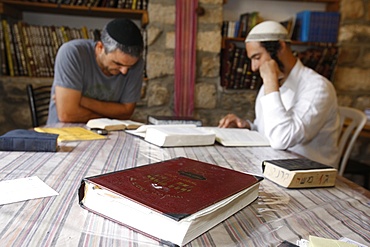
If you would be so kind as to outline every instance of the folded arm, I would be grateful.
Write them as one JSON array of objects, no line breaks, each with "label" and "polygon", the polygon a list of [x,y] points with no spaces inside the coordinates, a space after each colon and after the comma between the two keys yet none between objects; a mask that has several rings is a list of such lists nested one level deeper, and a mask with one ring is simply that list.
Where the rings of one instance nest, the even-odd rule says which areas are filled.
[{"label": "folded arm", "polygon": [[63,122],[82,122],[84,123],[91,119],[95,118],[104,117],[122,119],[126,119],[130,118],[133,112],[135,107],[135,103],[130,103],[124,104],[120,103],[108,102],[101,101],[85,97],[83,97],[80,91],[72,89],[57,86],[55,89],[55,98],[57,111],[59,120]]}]

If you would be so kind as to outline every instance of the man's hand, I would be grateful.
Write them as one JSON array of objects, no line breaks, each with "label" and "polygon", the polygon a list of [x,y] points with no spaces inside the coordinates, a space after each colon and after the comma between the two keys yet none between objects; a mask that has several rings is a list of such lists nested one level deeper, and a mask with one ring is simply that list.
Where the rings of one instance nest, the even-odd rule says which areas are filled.
[{"label": "man's hand", "polygon": [[261,77],[262,78],[265,90],[265,94],[267,94],[273,92],[279,91],[279,86],[280,88],[279,82],[279,78],[283,76],[283,74],[279,69],[278,65],[275,60],[272,59],[265,62],[261,65],[259,69]]},{"label": "man's hand", "polygon": [[219,123],[218,127],[223,128],[249,128],[250,130],[250,126],[248,122],[238,117],[234,114],[229,114],[227,115],[219,121]]}]

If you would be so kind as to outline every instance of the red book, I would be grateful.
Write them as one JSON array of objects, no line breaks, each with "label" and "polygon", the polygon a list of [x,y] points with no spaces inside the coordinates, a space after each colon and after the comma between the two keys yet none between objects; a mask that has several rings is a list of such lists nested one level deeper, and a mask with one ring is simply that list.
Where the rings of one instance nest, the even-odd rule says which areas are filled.
[{"label": "red book", "polygon": [[258,187],[262,178],[215,165],[186,158],[180,157],[174,159],[87,178],[83,179],[79,192],[80,205],[84,208],[156,239],[164,243],[169,243],[182,246],[248,205],[258,197]]}]

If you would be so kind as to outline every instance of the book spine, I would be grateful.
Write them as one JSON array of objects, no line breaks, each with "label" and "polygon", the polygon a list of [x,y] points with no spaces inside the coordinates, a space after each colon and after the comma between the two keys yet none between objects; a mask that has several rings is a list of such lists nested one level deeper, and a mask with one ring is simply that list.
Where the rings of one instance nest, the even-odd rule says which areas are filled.
[{"label": "book spine", "polygon": [[10,76],[14,76],[15,75],[14,71],[13,58],[12,60],[11,46],[12,48],[11,39],[9,33],[9,27],[8,23],[6,19],[3,19],[2,22],[2,26],[4,33],[4,37],[6,53],[7,60],[8,70]]},{"label": "book spine", "polygon": [[225,53],[227,58],[223,61],[225,61],[224,65],[223,63],[223,67],[222,71],[223,71],[221,78],[222,83],[221,85],[225,88],[229,88],[229,84],[231,72],[232,64],[233,63],[236,46],[233,42],[229,42],[227,45],[227,47]]},{"label": "book spine", "polygon": [[289,188],[305,188],[326,187],[330,187],[335,185],[336,175],[337,177],[337,171],[333,169],[329,169],[313,170],[308,171],[304,170],[303,172],[297,171],[290,171],[276,165],[266,164],[264,168],[264,176],[268,179],[284,187]]},{"label": "book spine", "polygon": [[25,57],[24,44],[20,34],[19,25],[19,23],[15,23],[13,24],[13,28],[15,39],[15,46],[17,49],[17,55],[19,62],[18,61],[20,73],[18,74],[21,76],[26,76],[28,75],[27,62]]},{"label": "book spine", "polygon": [[242,48],[236,47],[231,68],[229,79],[229,83],[228,87],[229,89],[233,89],[237,87],[235,79],[236,79],[237,69],[240,58]]},{"label": "book spine", "polygon": [[0,150],[3,151],[20,151],[41,152],[55,152],[57,148],[57,143],[55,139],[47,140],[48,139],[26,138],[24,139],[8,137],[4,137],[0,139]]},{"label": "book spine", "polygon": [[0,55],[1,67],[0,74],[2,75],[6,75],[8,74],[7,70],[6,59],[6,53],[4,37],[3,25],[1,23],[0,26]]}]

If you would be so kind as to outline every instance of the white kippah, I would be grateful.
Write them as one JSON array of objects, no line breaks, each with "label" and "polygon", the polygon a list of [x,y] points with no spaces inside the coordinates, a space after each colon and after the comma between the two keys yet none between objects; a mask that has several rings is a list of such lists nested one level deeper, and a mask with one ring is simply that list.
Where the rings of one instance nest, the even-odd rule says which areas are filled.
[{"label": "white kippah", "polygon": [[245,40],[245,42],[257,41],[257,42],[266,41],[276,41],[281,40],[290,42],[290,38],[288,32],[285,27],[278,22],[272,21],[265,21],[258,24],[254,27],[251,30],[248,34]]}]

